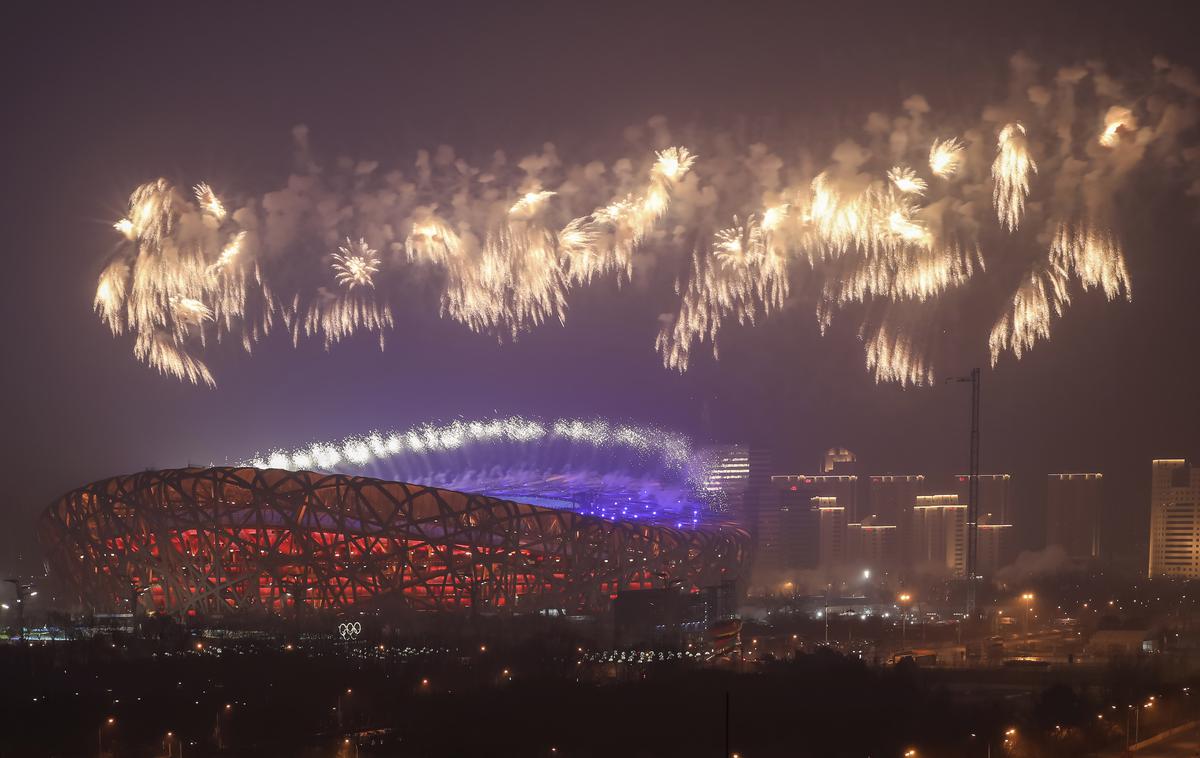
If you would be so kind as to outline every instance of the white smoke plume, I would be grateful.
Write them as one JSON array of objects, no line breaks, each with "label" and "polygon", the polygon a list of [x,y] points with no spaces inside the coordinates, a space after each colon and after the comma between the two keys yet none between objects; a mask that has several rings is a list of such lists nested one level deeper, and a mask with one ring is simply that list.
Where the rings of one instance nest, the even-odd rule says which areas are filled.
[{"label": "white smoke plume", "polygon": [[1021,552],[1013,563],[998,570],[994,578],[996,583],[1002,587],[1022,587],[1031,580],[1068,573],[1078,569],[1061,546],[1053,545],[1040,550]]}]

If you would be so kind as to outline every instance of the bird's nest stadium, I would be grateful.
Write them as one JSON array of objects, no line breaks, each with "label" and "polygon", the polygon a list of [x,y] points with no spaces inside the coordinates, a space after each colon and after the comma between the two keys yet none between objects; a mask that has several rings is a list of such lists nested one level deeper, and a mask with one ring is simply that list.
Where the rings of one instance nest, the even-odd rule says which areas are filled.
[{"label": "bird's nest stadium", "polygon": [[258,611],[282,613],[294,608],[333,609],[390,602],[409,609],[531,612],[554,608],[569,613],[601,613],[620,591],[669,586],[691,589],[738,581],[749,564],[749,537],[741,528],[707,522],[686,528],[629,520],[613,520],[561,509],[432,487],[357,476],[247,467],[216,467],[151,471],[101,480],[68,493],[45,510],[38,531],[52,571],[69,599],[98,611],[129,609],[130,605],[171,613],[216,615]]}]

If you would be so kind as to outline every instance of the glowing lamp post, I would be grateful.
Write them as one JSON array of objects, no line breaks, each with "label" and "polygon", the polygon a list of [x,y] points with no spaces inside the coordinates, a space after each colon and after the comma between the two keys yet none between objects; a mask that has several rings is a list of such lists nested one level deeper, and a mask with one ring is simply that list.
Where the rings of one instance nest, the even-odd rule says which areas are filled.
[{"label": "glowing lamp post", "polygon": [[222,715],[228,716],[232,710],[232,704],[225,704],[224,708],[218,711],[215,720],[215,726],[214,731],[218,750],[222,750],[227,747],[226,736],[226,730],[222,728]]},{"label": "glowing lamp post", "polygon": [[104,731],[106,727],[111,727],[115,725],[115,718],[109,717],[100,724],[98,731],[98,755],[103,755],[103,743]]},{"label": "glowing lamp post", "polygon": [[1026,592],[1021,595],[1021,600],[1025,605],[1025,631],[1028,635],[1030,624],[1030,616],[1035,597],[1034,593],[1030,592]]},{"label": "glowing lamp post", "polygon": [[337,699],[336,713],[337,717],[337,722],[339,729],[344,728],[345,716],[345,707],[343,703],[343,697],[347,698],[352,695],[352,688],[347,688],[343,693],[339,693]]},{"label": "glowing lamp post", "polygon": [[898,595],[897,602],[901,607],[902,629],[902,647],[906,647],[906,628],[908,611],[912,598],[910,593],[905,592]]},{"label": "glowing lamp post", "polygon": [[178,758],[182,758],[184,751],[182,738],[179,737],[171,731],[167,731],[164,737],[164,746],[167,758],[175,758],[176,754],[174,750],[175,743],[179,746]]},{"label": "glowing lamp post", "polygon": [[[1132,710],[1134,718],[1133,721],[1133,743],[1135,744],[1140,741],[1140,714],[1143,709],[1148,709],[1154,707],[1154,699],[1152,696],[1146,703],[1138,706],[1131,705],[1127,707]],[[1126,734],[1126,747],[1130,747],[1130,739],[1128,717],[1127,715]]]}]

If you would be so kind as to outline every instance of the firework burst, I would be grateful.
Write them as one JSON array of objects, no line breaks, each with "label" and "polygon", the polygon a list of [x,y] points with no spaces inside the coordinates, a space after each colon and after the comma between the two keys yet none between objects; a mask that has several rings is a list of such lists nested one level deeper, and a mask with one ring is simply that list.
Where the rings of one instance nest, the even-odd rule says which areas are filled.
[{"label": "firework burst", "polygon": [[[832,135],[825,146],[787,144],[777,155],[764,141],[744,145],[729,135],[690,130],[695,147],[671,146],[665,119],[629,133],[634,154],[567,164],[552,145],[516,161],[497,151],[490,164],[474,166],[448,148],[419,152],[414,168],[379,171],[371,160],[298,176],[259,198],[222,199],[203,181],[188,194],[161,178],[136,187],[117,223],[118,250],[100,270],[91,305],[113,335],[131,334],[135,356],[166,375],[203,385],[214,381],[200,354],[214,343],[233,342],[248,351],[282,322],[295,342],[308,336],[331,346],[364,331],[384,340],[395,324],[391,303],[415,279],[431,289],[440,315],[503,342],[543,324],[565,322],[573,291],[605,282],[631,292],[658,292],[675,280],[675,298],[662,315],[654,345],[666,368],[684,372],[702,344],[716,357],[725,326],[755,324],[800,302],[811,303],[818,333],[825,335],[840,312],[859,318],[867,368],[877,381],[917,387],[932,382],[940,335],[961,327],[947,292],[968,287],[983,273],[1016,287],[988,305],[996,316],[986,340],[994,363],[1007,353],[1019,357],[1050,336],[1052,321],[1067,312],[1073,290],[1128,300],[1131,288],[1126,248],[1112,231],[1114,199],[1135,166],[1155,160],[1154,180],[1182,180],[1200,188],[1200,163],[1185,114],[1200,109],[1190,72],[1158,59],[1155,78],[1120,83],[1128,106],[1073,97],[1069,89],[1099,69],[1077,66],[1032,86],[1013,88],[1009,100],[958,114],[870,114],[864,136]],[[985,257],[984,244],[1024,227],[999,257]],[[782,159],[787,154],[831,155],[826,164]],[[296,286],[277,301],[270,281]],[[998,134],[993,157],[983,135]],[[346,239],[330,258],[327,244]]]},{"label": "firework burst", "polygon": [[930,169],[936,176],[946,179],[953,177],[958,171],[963,159],[964,146],[956,137],[945,140],[935,140],[931,147],[928,161]]},{"label": "firework burst", "polygon": [[1029,176],[1037,171],[1037,165],[1030,155],[1026,138],[1026,129],[1021,123],[1010,123],[1003,127],[999,134],[997,155],[992,166],[993,190],[993,201],[1000,223],[1010,231],[1014,231],[1019,227],[1025,208],[1025,200],[1030,190]]},{"label": "firework burst", "polygon": [[380,268],[380,261],[377,251],[372,248],[361,238],[356,242],[347,238],[345,244],[338,248],[338,252],[333,254],[332,268],[337,282],[352,291],[357,287],[375,288],[373,278]]}]

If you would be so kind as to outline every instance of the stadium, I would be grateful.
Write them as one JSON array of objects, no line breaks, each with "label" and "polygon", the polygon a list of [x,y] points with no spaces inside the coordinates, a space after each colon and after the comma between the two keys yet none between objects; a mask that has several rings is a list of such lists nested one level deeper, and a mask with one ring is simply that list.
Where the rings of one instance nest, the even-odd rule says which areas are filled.
[{"label": "stadium", "polygon": [[38,529],[50,568],[69,600],[97,611],[148,609],[171,613],[215,615],[391,605],[418,610],[602,613],[621,591],[675,586],[689,591],[738,581],[749,564],[749,536],[741,529],[721,523],[603,517],[568,508],[529,504],[482,494],[339,473],[236,466],[149,471],[101,480],[68,493],[44,511]]}]

